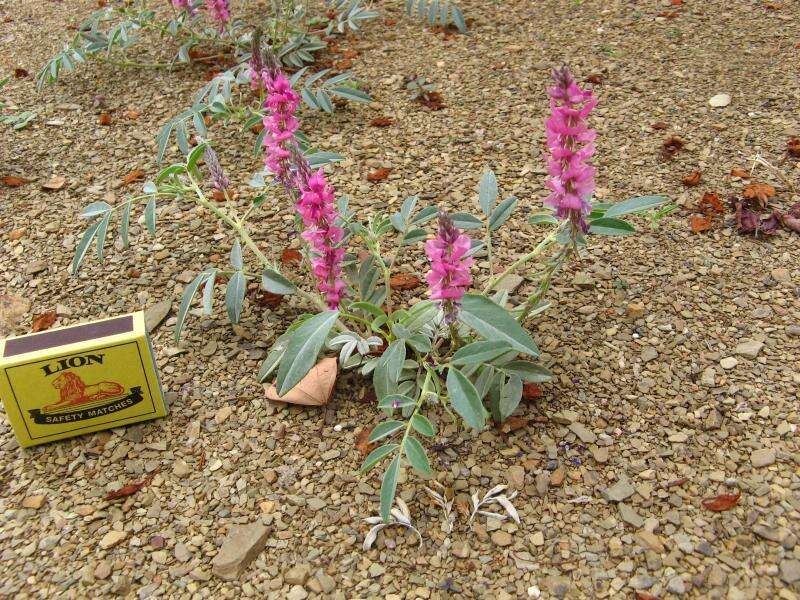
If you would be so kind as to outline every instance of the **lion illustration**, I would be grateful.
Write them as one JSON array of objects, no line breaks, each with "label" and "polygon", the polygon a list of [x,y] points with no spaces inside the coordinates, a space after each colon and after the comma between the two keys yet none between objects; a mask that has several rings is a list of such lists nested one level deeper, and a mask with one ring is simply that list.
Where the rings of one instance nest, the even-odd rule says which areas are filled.
[{"label": "lion illustration", "polygon": [[74,406],[95,402],[118,396],[124,392],[123,386],[114,382],[104,381],[94,384],[86,385],[78,375],[70,371],[66,371],[57,377],[52,383],[53,387],[59,390],[60,398],[58,402],[44,407],[43,412],[51,412]]}]

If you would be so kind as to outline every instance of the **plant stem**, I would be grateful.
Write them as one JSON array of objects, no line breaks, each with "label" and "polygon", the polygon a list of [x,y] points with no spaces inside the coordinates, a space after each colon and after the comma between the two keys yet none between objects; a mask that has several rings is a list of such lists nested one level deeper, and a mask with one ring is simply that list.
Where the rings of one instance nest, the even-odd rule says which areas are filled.
[{"label": "plant stem", "polygon": [[550,263],[544,271],[542,279],[536,292],[530,296],[524,305],[523,310],[516,320],[521,324],[523,324],[532,310],[541,299],[548,291],[554,274],[563,263],[573,252],[573,246],[569,245],[564,245],[559,251],[557,255],[553,257]]},{"label": "plant stem", "polygon": [[412,422],[413,418],[419,411],[428,393],[428,386],[431,380],[431,370],[425,365],[426,376],[421,390],[413,411],[410,416],[402,439],[400,445],[399,452],[403,452],[405,442],[409,435],[412,428]]},{"label": "plant stem", "polygon": [[483,291],[483,294],[487,294],[500,283],[509,275],[540,254],[545,250],[553,243],[560,232],[565,226],[566,221],[560,225],[555,229],[545,238],[529,253],[519,258],[500,274],[490,279]]}]

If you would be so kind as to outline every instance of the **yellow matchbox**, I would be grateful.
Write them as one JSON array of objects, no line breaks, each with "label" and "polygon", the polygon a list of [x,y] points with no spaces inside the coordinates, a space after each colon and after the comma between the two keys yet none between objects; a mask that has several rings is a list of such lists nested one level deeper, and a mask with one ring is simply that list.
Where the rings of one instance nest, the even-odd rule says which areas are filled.
[{"label": "yellow matchbox", "polygon": [[165,416],[168,410],[161,387],[153,352],[145,325],[144,312],[137,313],[0,340],[0,393],[7,417],[21,446],[26,447]]}]

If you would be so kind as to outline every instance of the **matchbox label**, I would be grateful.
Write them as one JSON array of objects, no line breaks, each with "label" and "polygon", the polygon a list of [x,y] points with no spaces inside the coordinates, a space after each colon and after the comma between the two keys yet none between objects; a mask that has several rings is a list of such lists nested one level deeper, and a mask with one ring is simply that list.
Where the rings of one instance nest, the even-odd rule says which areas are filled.
[{"label": "matchbox label", "polygon": [[135,340],[93,350],[28,362],[6,368],[5,375],[26,430],[32,441],[43,441],[54,435],[62,436],[71,432],[75,435],[98,424],[113,427],[120,423],[156,416],[157,408],[147,376],[146,356],[142,356],[140,346]]}]

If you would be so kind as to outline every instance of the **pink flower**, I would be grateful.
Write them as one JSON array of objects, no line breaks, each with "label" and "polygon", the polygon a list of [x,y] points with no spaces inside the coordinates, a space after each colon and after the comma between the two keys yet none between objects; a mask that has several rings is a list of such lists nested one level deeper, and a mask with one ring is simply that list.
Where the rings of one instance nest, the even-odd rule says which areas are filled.
[{"label": "pink flower", "polygon": [[425,252],[431,264],[431,270],[427,275],[427,280],[430,287],[431,299],[442,301],[446,322],[451,323],[455,321],[459,302],[472,282],[470,271],[473,262],[472,258],[466,256],[471,247],[471,242],[469,236],[463,233],[455,226],[451,217],[444,212],[439,212],[439,228],[435,238],[427,241],[425,245]]},{"label": "pink flower", "polygon": [[267,110],[263,123],[265,130],[264,145],[266,149],[265,163],[269,171],[273,173],[278,181],[288,188],[292,186],[291,162],[290,158],[297,147],[294,137],[299,127],[299,123],[294,115],[300,102],[300,96],[293,90],[287,77],[282,71],[278,70],[272,75],[265,69],[260,72],[268,93],[264,106]]},{"label": "pink flower", "polygon": [[220,31],[224,30],[225,26],[230,19],[229,4],[229,0],[206,0],[206,6],[212,19],[217,22],[218,22]]},{"label": "pink flower", "polygon": [[335,224],[338,216],[334,203],[334,193],[332,188],[326,181],[322,168],[311,175],[306,163],[298,169],[296,181],[300,191],[300,197],[296,205],[297,211],[302,220],[305,229],[301,235],[309,244],[312,255],[311,261],[312,271],[317,280],[319,289],[331,309],[337,309],[344,293],[345,285],[341,278],[344,250],[341,246],[344,236],[344,230]]},{"label": "pink flower", "polygon": [[194,14],[196,11],[192,9],[191,4],[191,0],[172,0],[172,5],[178,10],[184,10],[190,13],[190,14]]},{"label": "pink flower", "polygon": [[590,200],[595,188],[595,170],[589,161],[595,152],[594,141],[597,133],[588,127],[586,119],[597,103],[590,90],[581,89],[567,67],[553,70],[554,87],[548,90],[550,97],[551,115],[546,122],[547,143],[550,153],[547,186],[552,192],[544,204],[556,208],[556,214],[559,218],[571,220],[585,232],[588,228],[584,218],[591,210]]}]

